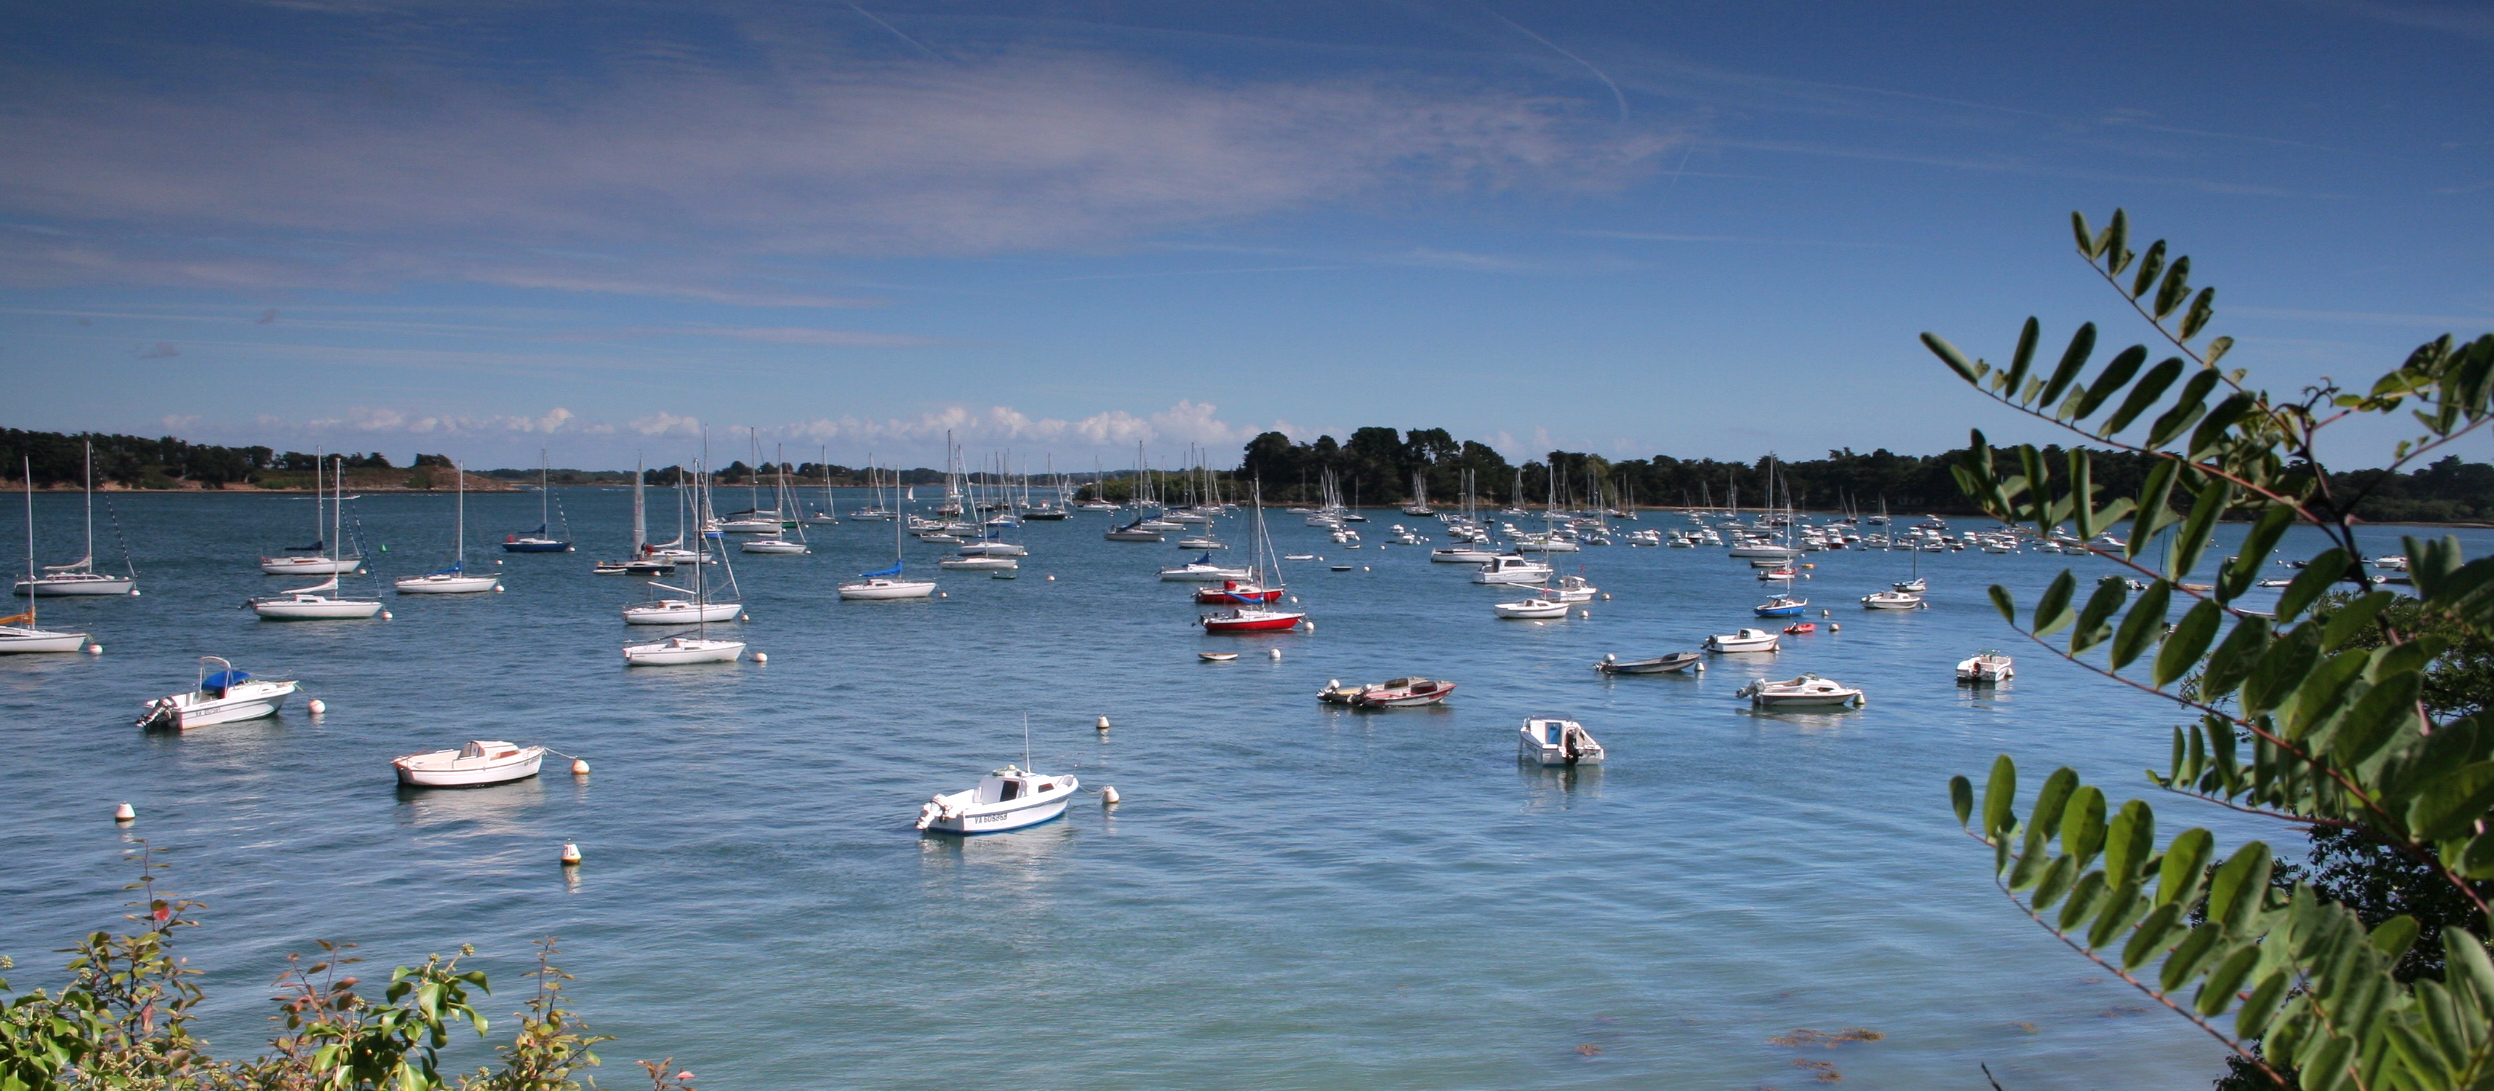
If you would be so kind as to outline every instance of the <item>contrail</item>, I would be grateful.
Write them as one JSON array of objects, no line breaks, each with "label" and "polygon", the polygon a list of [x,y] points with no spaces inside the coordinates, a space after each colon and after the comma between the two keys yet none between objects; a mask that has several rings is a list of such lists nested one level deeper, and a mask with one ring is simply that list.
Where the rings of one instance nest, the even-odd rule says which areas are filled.
[{"label": "contrail", "polygon": [[1491,15],[1512,28],[1553,51],[1585,68],[1610,89],[1616,99],[1620,122],[1624,123],[1628,117],[1628,109],[1624,95],[1616,83],[1597,67],[1491,9]]},{"label": "contrail", "polygon": [[943,59],[931,49],[900,31],[892,25],[868,12],[856,3],[852,2],[847,5],[865,18],[934,59]]}]

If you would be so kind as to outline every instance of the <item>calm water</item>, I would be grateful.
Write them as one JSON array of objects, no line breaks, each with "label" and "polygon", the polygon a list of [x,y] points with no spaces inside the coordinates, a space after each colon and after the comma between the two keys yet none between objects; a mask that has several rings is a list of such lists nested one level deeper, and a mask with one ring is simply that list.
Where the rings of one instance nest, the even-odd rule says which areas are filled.
[{"label": "calm water", "polygon": [[[1570,560],[1613,596],[1584,621],[1497,622],[1498,595],[1415,548],[1345,550],[1277,512],[1279,546],[1362,567],[1289,566],[1317,632],[1262,638],[1203,637],[1181,588],[1152,578],[1174,547],[1102,542],[1103,516],[1026,527],[1033,555],[1016,581],[944,572],[941,602],[841,603],[835,579],[889,561],[888,523],[816,528],[814,556],[734,558],[754,620],[737,628],[770,663],[625,670],[617,655],[638,581],[589,574],[591,559],[624,552],[627,492],[565,492],[578,554],[470,556],[506,574],[508,594],[392,599],[393,621],[270,624],[235,604],[288,581],[259,577],[252,557],[308,538],[309,502],[269,496],[117,496],[142,575],[142,598],[45,602],[46,624],[92,631],[108,654],[1,660],[0,950],[20,959],[19,986],[57,981],[55,947],[117,921],[132,838],[168,851],[175,888],[212,906],[187,943],[218,999],[206,1027],[215,1046],[240,1053],[263,1037],[267,981],[315,937],[354,942],[380,968],[471,941],[514,1007],[531,938],[558,933],[617,1082],[635,1058],[673,1056],[711,1088],[903,1088],[1021,1083],[1114,1088],[1798,1087],[1814,1081],[1794,1060],[1832,1061],[1852,1088],[1978,1087],[1981,1061],[2016,1089],[2204,1087],[2218,1051],[2009,912],[1947,811],[1943,782],[2005,750],[2127,786],[2165,753],[2164,709],[2015,646],[1982,597],[1990,581],[2033,594],[2069,557],[1923,554],[1933,610],[1871,615],[1854,600],[1907,574],[1907,553],[1825,553],[1801,590],[1842,624],[1769,657],[1728,657],[1702,678],[1601,679],[1591,662],[1684,648],[1746,622],[1761,585],[1718,550],[1592,548]],[[1026,712],[1039,768],[1121,790],[1113,812],[1086,795],[1059,824],[963,842],[913,832],[917,804],[1020,756]],[[330,710],[164,736],[129,727],[140,701],[189,687],[197,655],[215,653],[259,674],[298,677]],[[590,759],[596,773],[465,792],[401,793],[386,760],[478,737],[538,742]],[[450,497],[376,496],[355,503],[387,577],[431,569],[449,548]],[[1868,687],[1866,711],[1756,716],[1731,695],[1750,678],[1810,670]],[[1537,712],[1578,717],[1611,749],[1610,765],[1570,776],[1516,765],[1514,727]],[[1320,685],[1413,673],[1459,681],[1449,706],[1358,716],[1313,701]],[[2019,655],[2020,677],[1994,695],[1952,686],[1953,661],[1994,644]],[[533,494],[470,497],[476,544],[537,524]],[[74,558],[75,497],[41,497],[45,560]],[[1767,1040],[1798,1028],[1880,1030],[1877,1043],[1798,1051]],[[554,856],[568,839],[589,859],[568,877]],[[108,820],[123,799],[142,814],[128,831]],[[1229,665],[1197,662],[1214,647],[1249,653]],[[2167,819],[2224,823],[2171,802]],[[910,542],[913,566],[942,549]]]}]

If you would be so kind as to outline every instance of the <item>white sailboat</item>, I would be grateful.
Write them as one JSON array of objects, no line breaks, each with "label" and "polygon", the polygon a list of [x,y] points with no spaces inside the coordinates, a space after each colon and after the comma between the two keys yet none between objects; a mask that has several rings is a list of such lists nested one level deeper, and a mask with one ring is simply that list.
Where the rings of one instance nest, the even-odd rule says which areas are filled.
[{"label": "white sailboat", "polygon": [[[0,654],[63,652],[78,652],[88,643],[88,634],[50,631],[39,628],[35,600],[30,596],[26,612],[0,618]],[[30,580],[34,578],[35,561],[34,546],[34,515],[30,458],[22,458],[22,471],[24,475],[28,574]]]},{"label": "white sailboat", "polygon": [[824,475],[824,497],[822,510],[807,516],[805,522],[821,525],[836,525],[838,521],[836,514],[836,499],[831,482],[830,464],[828,460],[828,449],[826,444],[818,454],[822,461],[818,464]]},{"label": "white sailboat", "polygon": [[476,593],[500,590],[499,575],[469,575],[464,572],[464,463],[454,465],[454,474],[457,479],[454,562],[451,566],[426,575],[403,578],[393,582],[399,594],[445,594]]},{"label": "white sailboat", "polygon": [[85,515],[86,549],[81,559],[68,564],[44,566],[41,576],[32,575],[16,584],[15,593],[25,596],[78,596],[131,594],[135,587],[135,573],[130,567],[126,544],[123,551],[126,576],[113,576],[94,571],[93,480],[93,453],[90,441],[85,448]]},{"label": "white sailboat", "polygon": [[[933,580],[914,580],[904,577],[903,533],[909,520],[906,516],[906,499],[896,502],[896,516],[893,520],[895,535],[895,561],[889,568],[860,574],[858,579],[838,584],[837,591],[841,599],[863,601],[929,599],[937,588]],[[902,494],[895,471],[895,494]]]},{"label": "white sailboat", "polygon": [[329,543],[324,536],[322,474],[326,460],[325,453],[316,449],[314,503],[314,540],[309,546],[283,547],[281,556],[259,558],[260,569],[268,575],[335,575],[352,574],[360,570],[363,560],[360,556],[346,557],[343,542],[335,556],[329,552]]},{"label": "white sailboat", "polygon": [[[250,600],[248,604],[263,620],[310,620],[371,618],[381,611],[382,603],[377,599],[368,600],[343,598],[338,573],[354,569],[333,567],[331,577],[319,585],[287,591],[267,598]],[[342,517],[339,513],[343,503],[342,498],[331,505],[332,519],[330,538],[337,538],[342,531]],[[340,457],[333,478],[342,483],[344,461]],[[316,464],[316,495],[319,487]]]},{"label": "white sailboat", "polygon": [[636,470],[633,486],[633,527],[629,559],[621,561],[599,561],[594,564],[593,573],[601,575],[668,575],[674,572],[676,565],[673,561],[652,556],[653,551],[647,541],[647,528],[645,490],[646,468],[636,458]]},{"label": "white sailboat", "polygon": [[[627,666],[673,665],[739,661],[747,645],[743,641],[710,639],[706,634],[709,622],[730,620],[741,613],[741,602],[711,603],[707,596],[707,570],[695,564],[691,600],[660,599],[658,603],[625,609],[625,620],[631,624],[692,623],[695,627],[691,636],[680,633],[655,641],[623,646],[621,653]],[[697,489],[704,498],[696,510],[707,515],[707,473],[696,472]],[[734,588],[733,564],[723,561],[723,565]]]},{"label": "white sailboat", "polygon": [[[649,600],[623,608],[622,615],[626,624],[643,625],[703,624],[733,620],[742,612],[740,597],[736,592],[732,564],[727,569],[732,596],[725,602],[712,601],[706,595],[706,572],[697,563],[695,589],[686,589],[652,582],[648,585],[653,597]],[[709,479],[705,469],[697,467],[692,479],[694,495],[690,499],[697,525],[709,522]],[[659,593],[671,591],[691,598],[664,597]],[[718,556],[724,561],[726,554],[723,549]]]},{"label": "white sailboat", "polygon": [[[741,543],[740,548],[744,553],[770,555],[802,555],[811,551],[804,537],[802,523],[792,519],[782,519],[761,535]],[[798,506],[789,483],[783,449],[778,465],[774,499],[775,512],[793,512]]]}]

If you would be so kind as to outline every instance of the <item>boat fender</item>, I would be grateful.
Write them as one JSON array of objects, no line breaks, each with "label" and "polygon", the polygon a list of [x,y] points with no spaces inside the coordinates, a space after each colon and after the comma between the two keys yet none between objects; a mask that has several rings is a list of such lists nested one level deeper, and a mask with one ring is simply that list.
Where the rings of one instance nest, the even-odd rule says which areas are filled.
[{"label": "boat fender", "polygon": [[312,699],[307,703],[306,708],[309,713],[315,716],[323,715],[326,710],[325,702],[319,699]]},{"label": "boat fender", "polygon": [[136,814],[133,805],[127,802],[122,802],[115,808],[114,819],[117,823],[128,823],[135,820]]},{"label": "boat fender", "polygon": [[566,867],[576,866],[581,863],[583,856],[575,843],[564,843],[559,856],[560,863]]}]

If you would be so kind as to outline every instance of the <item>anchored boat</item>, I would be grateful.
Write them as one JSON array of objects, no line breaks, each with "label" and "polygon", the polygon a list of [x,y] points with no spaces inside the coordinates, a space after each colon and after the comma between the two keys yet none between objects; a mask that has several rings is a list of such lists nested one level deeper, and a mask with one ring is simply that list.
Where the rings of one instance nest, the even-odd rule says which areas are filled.
[{"label": "anchored boat", "polygon": [[1519,759],[1545,766],[1571,766],[1601,764],[1607,752],[1578,722],[1554,718],[1532,718],[1524,721],[1519,733]]},{"label": "anchored boat", "polygon": [[298,691],[297,681],[257,679],[246,672],[234,669],[229,661],[217,656],[202,656],[200,660],[199,676],[195,690],[144,702],[145,712],[135,721],[138,727],[178,730],[276,715],[287,697]]},{"label": "anchored boat", "polygon": [[540,746],[519,746],[508,741],[476,740],[461,747],[400,756],[391,760],[400,784],[421,787],[479,787],[536,777],[547,748]]},{"label": "anchored boat", "polygon": [[1755,707],[1765,709],[1818,707],[1858,707],[1865,703],[1864,691],[1812,674],[1806,674],[1789,680],[1761,680],[1753,682],[1736,693],[1736,697],[1750,699]]}]

